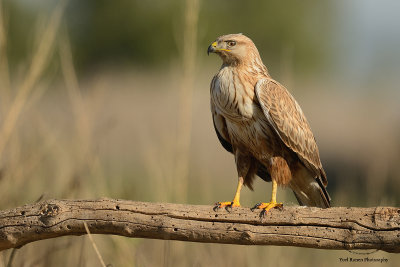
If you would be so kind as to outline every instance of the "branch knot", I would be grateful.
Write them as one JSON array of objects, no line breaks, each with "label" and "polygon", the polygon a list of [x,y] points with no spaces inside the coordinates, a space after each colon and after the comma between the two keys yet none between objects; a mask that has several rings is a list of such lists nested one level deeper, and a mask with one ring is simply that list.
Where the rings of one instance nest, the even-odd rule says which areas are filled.
[{"label": "branch knot", "polygon": [[39,219],[42,223],[47,224],[48,224],[51,218],[55,216],[59,213],[61,209],[59,205],[48,203],[50,204],[45,204],[41,209],[40,213],[40,217]]}]

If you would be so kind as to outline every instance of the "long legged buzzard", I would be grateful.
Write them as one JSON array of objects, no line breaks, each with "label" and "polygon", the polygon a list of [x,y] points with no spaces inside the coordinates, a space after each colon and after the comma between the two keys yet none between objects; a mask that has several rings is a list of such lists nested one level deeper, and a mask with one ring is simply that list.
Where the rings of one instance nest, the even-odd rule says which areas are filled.
[{"label": "long legged buzzard", "polygon": [[240,206],[240,192],[243,184],[252,189],[252,182],[256,175],[266,181],[272,181],[272,196],[270,202],[257,204],[254,208],[263,209],[263,214],[275,207],[282,207],[282,203],[277,203],[276,198],[277,185],[287,186],[292,189],[300,205],[314,206],[326,208],[330,206],[330,198],[326,190],[327,179],[321,163],[316,142],[309,125],[299,105],[290,93],[279,83],[271,78],[261,59],[258,51],[252,40],[242,34],[231,34],[218,37],[208,48],[208,53],[217,53],[221,58],[223,63],[219,71],[211,81],[211,108],[214,125],[218,138],[224,148],[234,154],[239,179],[236,193],[232,202],[218,202],[215,208],[230,208]]}]

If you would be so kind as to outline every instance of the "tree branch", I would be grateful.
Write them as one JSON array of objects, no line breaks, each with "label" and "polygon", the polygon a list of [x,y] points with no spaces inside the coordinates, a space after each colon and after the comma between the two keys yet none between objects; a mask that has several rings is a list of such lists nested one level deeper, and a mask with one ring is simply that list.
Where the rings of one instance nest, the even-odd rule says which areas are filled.
[{"label": "tree branch", "polygon": [[229,213],[223,209],[215,213],[210,206],[200,206],[175,204],[138,202],[109,199],[99,200],[49,200],[4,211],[0,211],[0,250],[20,247],[28,243],[40,240],[69,235],[83,235],[87,233],[84,224],[85,221],[92,234],[110,234],[133,237],[215,243],[223,243],[247,245],[269,245],[305,247],[323,249],[374,249],[397,253],[400,253],[400,209],[391,207],[357,208],[345,208],[341,207],[325,209],[302,207],[286,207],[281,211],[272,209],[264,218],[260,218],[260,211],[251,212],[248,208],[235,208]]}]

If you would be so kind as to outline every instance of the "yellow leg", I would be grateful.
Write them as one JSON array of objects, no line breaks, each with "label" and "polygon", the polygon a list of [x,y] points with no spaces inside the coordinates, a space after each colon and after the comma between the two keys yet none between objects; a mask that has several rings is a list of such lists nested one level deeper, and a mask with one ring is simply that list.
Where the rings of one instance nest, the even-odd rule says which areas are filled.
[{"label": "yellow leg", "polygon": [[277,208],[282,209],[283,207],[283,203],[277,203],[276,200],[277,188],[277,184],[275,180],[272,180],[272,190],[271,201],[267,203],[259,203],[254,206],[251,210],[253,211],[255,209],[261,209],[263,210],[261,214],[261,216],[264,216],[269,210],[273,208]]},{"label": "yellow leg", "polygon": [[277,184],[275,180],[273,181],[272,182],[272,189],[271,202],[276,203],[277,186]]},{"label": "yellow leg", "polygon": [[240,196],[241,190],[244,180],[242,177],[239,177],[238,183],[235,195],[233,201],[233,205],[236,205],[234,206],[240,207]]},{"label": "yellow leg", "polygon": [[229,202],[218,202],[215,204],[214,211],[215,211],[220,208],[225,207],[226,210],[230,209],[233,207],[240,207],[240,194],[242,186],[244,181],[243,177],[239,177],[236,192],[233,201]]}]

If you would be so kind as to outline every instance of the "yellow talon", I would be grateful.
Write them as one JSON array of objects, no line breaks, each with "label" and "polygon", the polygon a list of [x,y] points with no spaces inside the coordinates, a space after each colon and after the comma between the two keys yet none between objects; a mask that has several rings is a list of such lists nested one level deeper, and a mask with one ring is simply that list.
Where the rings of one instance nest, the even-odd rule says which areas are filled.
[{"label": "yellow talon", "polygon": [[228,212],[234,207],[240,207],[240,205],[239,201],[233,200],[235,201],[229,202],[219,202],[215,203],[215,208],[214,206],[213,210],[216,211],[221,208],[225,207],[225,208]]},{"label": "yellow talon", "polygon": [[283,209],[283,203],[277,203],[276,200],[277,185],[276,181],[273,180],[272,183],[272,192],[271,201],[267,203],[260,203],[256,204],[253,208],[250,209],[253,211],[256,209],[262,209],[262,211],[260,215],[261,218],[265,216],[266,212],[267,214],[269,210],[273,208],[277,208],[281,210]]},{"label": "yellow talon", "polygon": [[234,207],[240,207],[240,201],[239,203],[240,197],[240,193],[243,183],[244,179],[241,177],[239,177],[239,179],[237,189],[235,195],[235,196],[232,202],[219,202],[215,203],[215,207],[213,208],[214,212],[223,207],[229,212]]},{"label": "yellow talon", "polygon": [[233,201],[231,202],[218,202],[214,205],[218,205],[219,207],[220,208],[228,206],[233,207],[240,207],[240,203],[237,201]]},{"label": "yellow talon", "polygon": [[266,213],[271,209],[274,208],[282,209],[283,207],[283,203],[271,202],[267,202],[269,203],[259,203],[254,206],[251,210],[258,209],[263,209],[263,212]]}]

